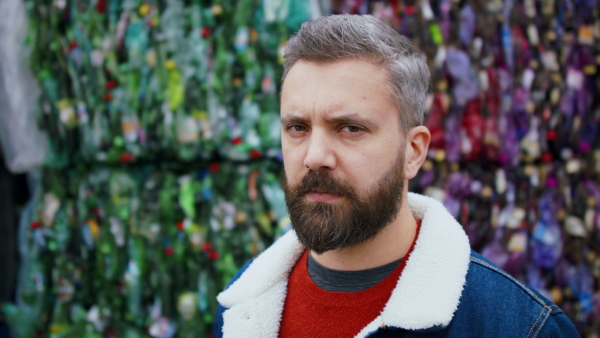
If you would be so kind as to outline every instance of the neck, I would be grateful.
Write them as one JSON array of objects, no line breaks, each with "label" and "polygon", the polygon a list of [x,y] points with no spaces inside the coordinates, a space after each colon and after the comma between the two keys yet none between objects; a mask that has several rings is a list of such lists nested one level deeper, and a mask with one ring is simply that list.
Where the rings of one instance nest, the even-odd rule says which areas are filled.
[{"label": "neck", "polygon": [[320,264],[330,269],[346,271],[353,271],[369,269],[390,263],[404,257],[410,248],[416,235],[417,222],[411,212],[405,195],[403,199],[402,207],[394,221],[390,223],[373,238],[366,242],[358,245],[342,249],[328,251],[320,255],[311,250],[312,257]]}]

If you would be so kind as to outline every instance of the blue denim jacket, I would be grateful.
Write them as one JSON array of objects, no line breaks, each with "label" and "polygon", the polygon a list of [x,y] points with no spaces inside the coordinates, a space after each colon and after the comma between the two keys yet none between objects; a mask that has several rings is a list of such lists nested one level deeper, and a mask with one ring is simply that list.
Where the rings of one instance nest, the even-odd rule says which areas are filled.
[{"label": "blue denim jacket", "polygon": [[[470,249],[467,237],[462,228],[439,202],[424,196],[409,194],[408,202],[415,217],[423,221],[414,249],[388,302],[378,317],[364,328],[356,337],[579,337],[575,327],[558,307],[534,290],[528,287]],[[215,337],[277,337],[283,306],[286,299],[287,277],[304,250],[293,231],[284,236],[258,257],[244,266],[231,281],[227,289],[218,296],[219,306],[215,323]]]}]

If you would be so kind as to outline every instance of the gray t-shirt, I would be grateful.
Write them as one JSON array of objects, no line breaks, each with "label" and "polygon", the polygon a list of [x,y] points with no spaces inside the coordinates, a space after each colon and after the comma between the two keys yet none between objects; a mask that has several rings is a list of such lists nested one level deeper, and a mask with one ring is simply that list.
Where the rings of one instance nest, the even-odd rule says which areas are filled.
[{"label": "gray t-shirt", "polygon": [[307,267],[309,275],[314,283],[321,288],[327,291],[342,292],[357,292],[362,291],[374,286],[383,280],[393,272],[400,263],[402,259],[374,268],[357,271],[343,271],[330,269],[319,264],[309,252],[308,257]]}]

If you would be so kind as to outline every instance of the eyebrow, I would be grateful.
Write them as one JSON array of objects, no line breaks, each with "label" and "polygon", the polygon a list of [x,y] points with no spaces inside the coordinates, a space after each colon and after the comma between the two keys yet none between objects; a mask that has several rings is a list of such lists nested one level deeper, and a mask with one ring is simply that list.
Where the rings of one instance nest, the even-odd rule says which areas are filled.
[{"label": "eyebrow", "polygon": [[306,121],[305,119],[298,116],[293,115],[289,115],[281,118],[281,124],[283,125],[290,124],[305,123]]},{"label": "eyebrow", "polygon": [[[374,127],[375,123],[371,120],[360,115],[356,113],[352,113],[350,114],[346,114],[325,119],[329,122],[338,124],[347,123],[354,123],[367,126]],[[307,122],[305,118],[294,115],[290,115],[281,118],[282,125],[289,124],[302,123],[306,124]]]},{"label": "eyebrow", "polygon": [[352,114],[347,114],[333,117],[327,120],[334,123],[355,123],[363,125],[372,126],[374,125],[374,122],[367,118],[360,115],[356,113],[350,113]]}]

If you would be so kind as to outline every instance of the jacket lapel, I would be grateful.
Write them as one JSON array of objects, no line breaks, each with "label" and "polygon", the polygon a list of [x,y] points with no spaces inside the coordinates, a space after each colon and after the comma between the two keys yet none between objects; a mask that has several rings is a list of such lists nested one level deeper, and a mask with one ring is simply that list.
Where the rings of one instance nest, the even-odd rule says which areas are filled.
[{"label": "jacket lapel", "polygon": [[224,312],[224,324],[223,329],[224,337],[277,337],[287,289],[287,279],[296,262],[304,251],[304,247],[298,241],[294,231],[290,231],[282,237],[255,259],[243,274],[229,288],[218,295],[217,299],[220,304],[230,309]]},{"label": "jacket lapel", "polygon": [[461,294],[466,281],[466,277],[470,260],[470,246],[468,238],[462,227],[447,211],[441,203],[429,197],[415,194],[409,194],[409,203],[414,216],[418,219],[422,219],[421,229],[415,247],[389,300],[380,316],[362,330],[358,337],[363,337],[383,326],[388,326],[411,330],[421,330],[436,327],[446,327],[450,323],[459,304]]}]

